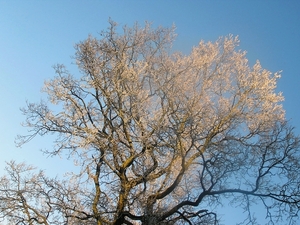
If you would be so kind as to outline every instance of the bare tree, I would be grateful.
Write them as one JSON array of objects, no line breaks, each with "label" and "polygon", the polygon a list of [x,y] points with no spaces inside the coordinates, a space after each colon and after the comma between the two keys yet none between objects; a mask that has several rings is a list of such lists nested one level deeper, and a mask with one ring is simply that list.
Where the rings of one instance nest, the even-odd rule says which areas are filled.
[{"label": "bare tree", "polygon": [[51,200],[48,192],[45,192],[44,172],[33,173],[34,168],[23,163],[17,164],[13,161],[8,163],[6,169],[7,175],[0,178],[0,217],[2,220],[6,220],[8,224],[43,224],[48,225],[50,221],[58,221],[55,216],[48,214],[52,211]]},{"label": "bare tree", "polygon": [[[238,38],[231,36],[221,38],[215,42],[201,42],[193,48],[190,54],[173,53],[171,46],[175,36],[173,28],[162,28],[152,29],[150,25],[126,27],[119,33],[117,23],[110,21],[109,29],[101,33],[100,39],[90,37],[76,45],[75,59],[82,76],[72,76],[63,65],[55,66],[57,77],[45,82],[44,90],[49,96],[49,100],[38,103],[29,103],[23,111],[27,118],[24,126],[31,128],[29,135],[19,137],[19,144],[24,144],[37,135],[57,134],[56,147],[46,153],[50,155],[57,155],[63,152],[69,154],[81,168],[81,172],[70,178],[70,185],[64,185],[56,180],[46,183],[55,194],[46,194],[50,200],[45,202],[51,207],[56,207],[64,218],[72,218],[82,224],[219,224],[218,212],[213,209],[225,200],[245,210],[245,223],[256,224],[250,209],[252,205],[259,202],[264,205],[270,224],[277,224],[288,218],[292,223],[298,213],[300,197],[299,160],[299,138],[295,136],[286,122],[281,103],[283,99],[281,93],[275,93],[277,79],[281,76],[263,69],[258,60],[253,67],[249,66],[244,52],[236,50],[239,43]],[[50,103],[57,105],[52,109],[48,107]]]},{"label": "bare tree", "polygon": [[[8,224],[27,224],[31,225],[36,224],[42,224],[46,225],[53,224],[82,224],[82,220],[81,215],[84,214],[84,219],[87,215],[83,208],[80,196],[84,191],[83,185],[81,185],[79,189],[79,183],[71,180],[60,180],[56,178],[51,179],[46,176],[43,171],[36,171],[36,168],[29,166],[24,163],[17,163],[13,161],[7,163],[5,170],[7,174],[0,178],[0,222],[4,221]],[[84,224],[96,224],[92,222],[88,222]]]}]

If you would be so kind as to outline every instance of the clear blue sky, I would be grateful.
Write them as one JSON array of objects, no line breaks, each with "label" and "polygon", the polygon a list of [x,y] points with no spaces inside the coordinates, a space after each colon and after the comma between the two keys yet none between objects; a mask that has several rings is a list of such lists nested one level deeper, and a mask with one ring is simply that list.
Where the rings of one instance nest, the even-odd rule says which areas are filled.
[{"label": "clear blue sky", "polygon": [[137,21],[141,23],[149,20],[155,26],[161,25],[168,26],[176,25],[176,31],[178,35],[174,48],[186,53],[202,39],[206,41],[230,34],[239,35],[241,42],[240,48],[248,52],[247,56],[251,65],[259,58],[263,67],[273,72],[283,70],[282,77],[278,84],[278,91],[282,91],[285,97],[284,106],[287,118],[291,120],[291,124],[296,127],[296,132],[300,135],[300,0],[281,1],[277,0],[242,0],[238,1],[225,0],[221,1],[197,0],[97,0],[18,0],[5,1],[0,0],[0,125],[0,175],[5,162],[10,160],[23,161],[33,164],[54,174],[66,168],[64,160],[56,159],[48,159],[40,153],[39,149],[51,148],[52,143],[49,138],[37,139],[19,149],[15,147],[14,140],[17,134],[25,134],[26,130],[19,125],[24,119],[19,108],[25,105],[26,100],[33,102],[39,101],[43,97],[40,91],[44,80],[54,76],[53,65],[61,62],[75,72],[72,57],[74,53],[74,44],[86,38],[89,34],[96,35],[108,26],[107,22],[109,17],[122,25],[131,25]]}]

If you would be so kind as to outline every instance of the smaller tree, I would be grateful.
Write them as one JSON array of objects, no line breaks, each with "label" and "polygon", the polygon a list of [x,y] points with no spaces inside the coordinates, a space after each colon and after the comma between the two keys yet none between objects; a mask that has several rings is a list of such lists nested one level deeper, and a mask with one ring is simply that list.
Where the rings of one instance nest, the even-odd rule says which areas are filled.
[{"label": "smaller tree", "polygon": [[42,171],[34,174],[33,171],[36,169],[23,163],[18,164],[13,161],[7,163],[6,169],[7,175],[0,178],[0,218],[7,221],[11,224],[43,224],[48,225],[50,221],[60,220],[50,212],[53,212],[53,207],[50,203],[53,201],[49,197],[49,191],[47,187],[47,181]]},{"label": "smaller tree", "polygon": [[[54,224],[58,225],[67,224],[82,224],[81,214],[88,218],[89,218],[88,211],[83,211],[82,203],[79,196],[80,194],[85,195],[82,183],[79,190],[79,183],[71,179],[65,180],[60,180],[56,178],[48,178],[43,171],[37,171],[37,169],[24,163],[17,163],[14,161],[10,161],[5,168],[6,174],[0,178],[0,222],[4,221],[8,224],[24,224],[28,225],[39,224],[49,225]],[[96,223],[87,220],[84,224],[91,225]]]}]

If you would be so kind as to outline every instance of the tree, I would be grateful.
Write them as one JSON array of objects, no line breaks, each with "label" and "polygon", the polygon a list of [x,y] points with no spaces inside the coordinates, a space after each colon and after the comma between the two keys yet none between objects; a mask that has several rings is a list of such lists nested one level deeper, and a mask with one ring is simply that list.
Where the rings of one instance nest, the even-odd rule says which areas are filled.
[{"label": "tree", "polygon": [[[174,28],[153,28],[148,24],[141,28],[137,23],[131,28],[125,26],[119,35],[117,23],[110,21],[110,27],[101,33],[100,39],[90,36],[84,41],[76,45],[75,59],[82,76],[72,76],[63,65],[54,66],[57,76],[45,83],[44,90],[50,99],[36,103],[28,103],[23,112],[26,116],[25,126],[31,129],[29,134],[18,138],[20,146],[38,135],[56,134],[55,148],[46,152],[50,155],[68,154],[81,169],[80,173],[73,175],[68,183],[55,179],[44,178],[41,182],[44,191],[40,192],[45,200],[43,204],[47,206],[41,214],[55,216],[60,215],[62,219],[52,220],[51,224],[148,224],[216,224],[220,221],[215,207],[226,201],[245,210],[245,223],[256,223],[250,210],[252,205],[260,201],[264,206],[271,225],[288,218],[292,224],[300,208],[299,149],[299,138],[293,134],[293,130],[286,121],[282,106],[283,96],[275,90],[279,73],[274,74],[262,68],[258,61],[251,68],[246,58],[246,53],[237,49],[239,42],[237,37],[230,36],[221,38],[214,42],[201,42],[187,55],[171,51],[171,46],[175,37]],[[30,215],[27,221],[43,224],[47,223]],[[23,203],[17,191],[15,201]],[[51,110],[50,103],[56,106]],[[5,211],[1,205],[2,216]]]},{"label": "tree", "polygon": [[[8,174],[0,178],[0,217],[1,221],[5,221],[7,225],[24,224],[28,225],[41,224],[47,225],[54,224],[82,224],[81,220],[78,217],[78,213],[82,211],[81,202],[76,198],[76,196],[85,190],[81,186],[79,190],[79,184],[70,180],[66,181],[66,180],[51,179],[46,176],[43,171],[36,172],[36,168],[25,164],[26,163],[16,163],[15,160],[7,163],[5,170]],[[91,225],[95,223],[89,221],[83,224]]]}]

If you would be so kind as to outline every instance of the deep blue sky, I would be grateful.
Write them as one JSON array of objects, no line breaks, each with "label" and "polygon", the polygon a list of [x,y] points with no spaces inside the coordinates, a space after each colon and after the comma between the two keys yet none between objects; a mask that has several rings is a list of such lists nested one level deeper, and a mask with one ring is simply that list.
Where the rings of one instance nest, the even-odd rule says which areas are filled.
[{"label": "deep blue sky", "polygon": [[247,56],[251,65],[259,58],[263,67],[273,72],[282,70],[282,76],[278,84],[278,91],[282,91],[285,97],[284,107],[287,117],[296,128],[296,133],[300,133],[300,40],[300,1],[268,0],[237,1],[225,0],[213,1],[205,0],[108,0],[47,0],[28,0],[10,1],[0,0],[0,122],[1,126],[0,135],[0,169],[4,168],[4,162],[13,159],[17,161],[25,161],[44,169],[53,174],[65,169],[65,161],[58,159],[47,159],[37,150],[52,147],[49,138],[37,139],[19,149],[15,147],[14,140],[17,134],[25,134],[26,130],[19,125],[24,119],[19,108],[25,105],[26,100],[33,102],[38,101],[43,97],[40,91],[44,80],[54,76],[53,65],[57,63],[62,63],[76,72],[72,57],[74,53],[74,44],[86,38],[89,34],[96,35],[108,26],[107,22],[109,17],[122,25],[131,25],[137,21],[142,24],[146,21],[153,22],[153,26],[163,25],[168,26],[176,25],[177,39],[174,45],[175,49],[186,53],[202,39],[206,41],[214,41],[220,36],[224,36],[229,34],[238,35],[241,41],[240,48],[248,52]]}]

